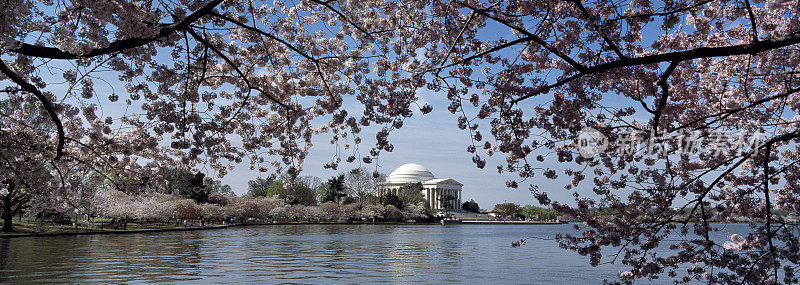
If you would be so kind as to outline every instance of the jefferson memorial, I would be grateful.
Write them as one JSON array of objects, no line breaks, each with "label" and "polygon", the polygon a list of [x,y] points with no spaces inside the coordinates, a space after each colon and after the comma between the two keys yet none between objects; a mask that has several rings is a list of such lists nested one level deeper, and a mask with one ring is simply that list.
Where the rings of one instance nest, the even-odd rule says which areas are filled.
[{"label": "jefferson memorial", "polygon": [[463,184],[451,178],[436,178],[428,169],[421,165],[413,163],[409,163],[401,166],[396,169],[387,177],[386,181],[378,183],[377,187],[379,196],[390,194],[398,195],[403,191],[402,187],[412,185],[416,183],[421,183],[423,187],[422,193],[431,208],[435,210],[440,210],[444,209],[440,198],[446,195],[450,195],[455,198],[450,201],[453,209],[460,210],[461,206],[461,193]]}]

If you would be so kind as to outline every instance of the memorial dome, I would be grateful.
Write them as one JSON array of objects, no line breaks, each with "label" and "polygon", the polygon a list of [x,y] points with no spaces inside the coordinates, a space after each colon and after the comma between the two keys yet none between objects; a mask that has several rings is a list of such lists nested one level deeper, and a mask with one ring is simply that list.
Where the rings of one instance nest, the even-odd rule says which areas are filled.
[{"label": "memorial dome", "polygon": [[387,178],[386,182],[391,183],[412,183],[423,182],[429,180],[434,179],[434,176],[428,169],[421,165],[413,163],[409,163],[401,166],[394,170]]}]

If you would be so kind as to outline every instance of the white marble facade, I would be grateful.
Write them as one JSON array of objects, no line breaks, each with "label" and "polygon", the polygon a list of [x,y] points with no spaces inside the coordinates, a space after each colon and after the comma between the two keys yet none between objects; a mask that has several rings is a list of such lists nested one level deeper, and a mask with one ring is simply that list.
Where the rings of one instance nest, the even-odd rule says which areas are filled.
[{"label": "white marble facade", "polygon": [[422,193],[431,208],[437,210],[443,210],[443,206],[440,197],[450,195],[454,197],[451,201],[452,209],[460,209],[462,202],[462,198],[461,193],[463,184],[451,178],[436,178],[428,169],[421,165],[413,163],[409,163],[399,167],[390,174],[385,181],[378,184],[378,194],[383,195],[390,193],[399,195],[402,187],[416,183],[422,183],[423,188]]}]

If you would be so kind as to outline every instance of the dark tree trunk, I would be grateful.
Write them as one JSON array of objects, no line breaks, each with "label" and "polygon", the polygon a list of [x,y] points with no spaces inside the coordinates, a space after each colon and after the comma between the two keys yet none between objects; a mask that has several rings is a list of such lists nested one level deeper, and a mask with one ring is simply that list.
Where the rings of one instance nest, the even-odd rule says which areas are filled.
[{"label": "dark tree trunk", "polygon": [[3,215],[3,225],[2,232],[13,232],[12,221],[13,223],[13,215],[11,209],[11,205],[4,203],[3,212],[2,217]]}]

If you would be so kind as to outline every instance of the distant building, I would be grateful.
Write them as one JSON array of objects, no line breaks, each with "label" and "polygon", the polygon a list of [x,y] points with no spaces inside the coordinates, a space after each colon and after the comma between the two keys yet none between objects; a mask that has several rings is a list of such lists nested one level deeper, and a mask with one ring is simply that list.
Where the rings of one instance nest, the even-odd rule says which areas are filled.
[{"label": "distant building", "polygon": [[378,183],[378,195],[382,196],[390,193],[396,195],[400,195],[403,187],[412,185],[418,183],[422,183],[422,193],[431,209],[440,210],[444,208],[440,198],[446,195],[450,195],[454,197],[450,202],[453,209],[460,210],[462,202],[462,188],[463,184],[451,178],[436,178],[428,169],[421,165],[413,163],[409,163],[401,166],[396,169],[387,177],[386,181]]}]

